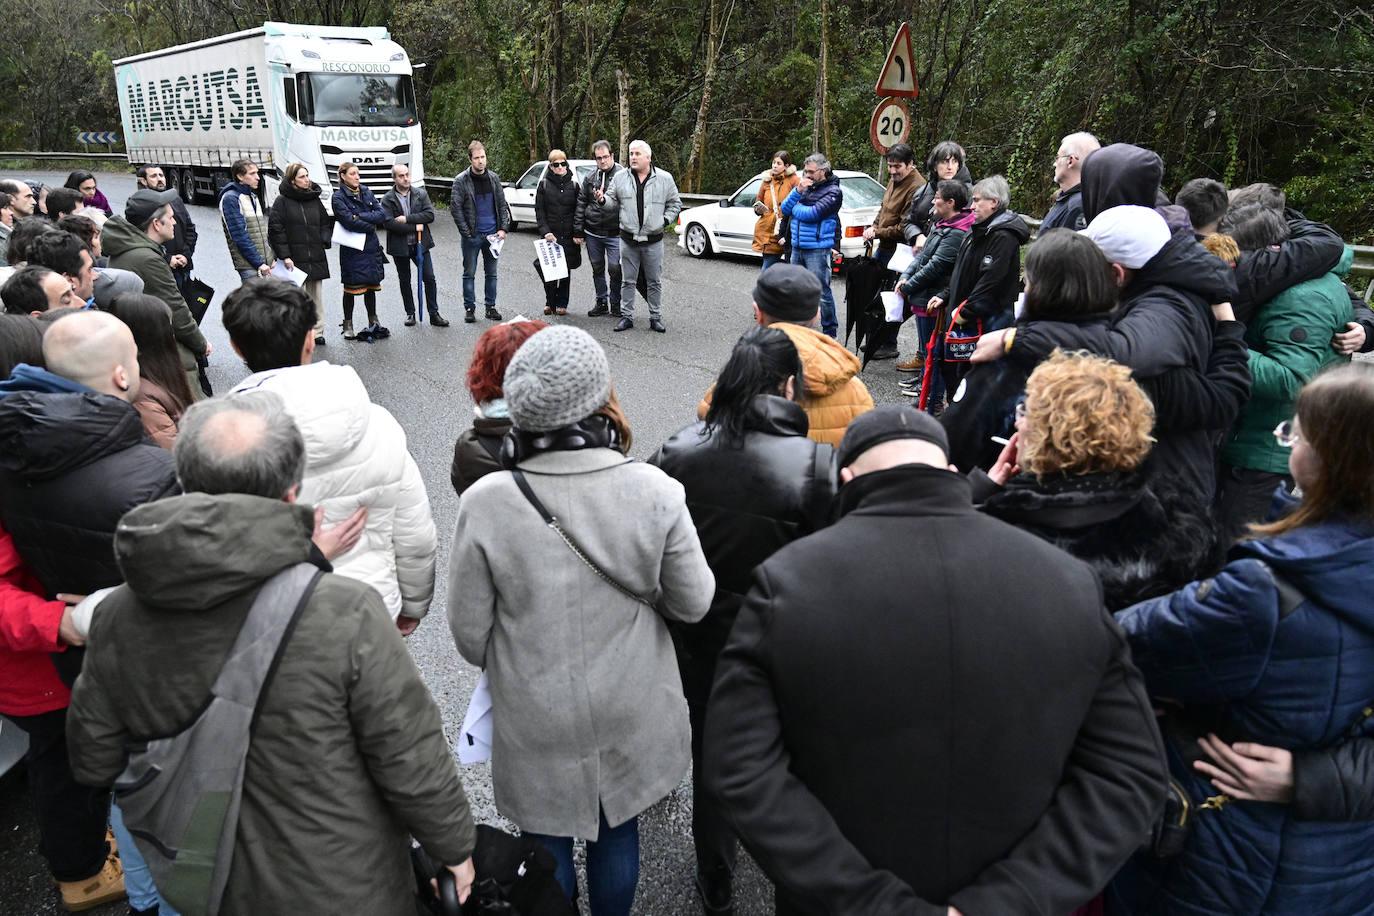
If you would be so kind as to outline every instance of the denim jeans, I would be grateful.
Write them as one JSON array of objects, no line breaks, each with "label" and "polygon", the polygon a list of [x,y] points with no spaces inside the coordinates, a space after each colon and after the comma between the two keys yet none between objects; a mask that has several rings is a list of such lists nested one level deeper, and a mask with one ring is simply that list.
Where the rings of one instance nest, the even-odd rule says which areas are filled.
[{"label": "denim jeans", "polygon": [[622,271],[620,258],[621,240],[617,237],[602,237],[587,235],[585,239],[586,252],[591,266],[595,294],[597,301],[607,300],[612,310],[619,311],[621,300]]},{"label": "denim jeans", "polygon": [[819,280],[822,286],[820,309],[821,331],[835,339],[838,332],[838,320],[831,285],[831,277],[832,263],[830,249],[798,249],[793,251],[792,262],[812,272]]},{"label": "denim jeans", "polygon": [[258,272],[254,267],[249,269],[241,269],[237,270],[238,275],[240,276],[241,280],[247,280],[258,276]]},{"label": "denim jeans", "polygon": [[[598,841],[588,840],[586,860],[591,916],[629,916],[635,895],[639,869],[639,836],[636,817],[615,828],[609,828],[602,811]],[[577,884],[573,858],[573,838],[527,833],[542,844],[553,856],[557,863],[556,878],[571,901],[577,898]]]},{"label": "denim jeans", "polygon": [[[405,312],[409,315],[415,313],[416,309],[414,300],[416,291],[411,272],[414,261],[408,257],[393,256]],[[433,263],[433,251],[427,251],[424,259],[423,284],[426,310],[432,314],[437,312],[437,291]]]},{"label": "denim jeans", "polygon": [[484,236],[471,239],[462,238],[463,275],[462,282],[464,309],[469,312],[475,310],[475,286],[476,268],[479,251],[481,255],[484,277],[484,305],[487,309],[496,307],[497,291],[497,270],[498,258],[492,254],[490,244]]},{"label": "denim jeans", "polygon": [[113,804],[110,813],[110,825],[119,846],[119,854],[124,873],[125,885],[129,904],[133,909],[144,911],[157,907],[159,916],[179,916],[160,896],[148,867],[132,836],[127,830],[118,804]]},{"label": "denim jeans", "polygon": [[770,267],[783,261],[783,254],[763,254],[760,272]]}]

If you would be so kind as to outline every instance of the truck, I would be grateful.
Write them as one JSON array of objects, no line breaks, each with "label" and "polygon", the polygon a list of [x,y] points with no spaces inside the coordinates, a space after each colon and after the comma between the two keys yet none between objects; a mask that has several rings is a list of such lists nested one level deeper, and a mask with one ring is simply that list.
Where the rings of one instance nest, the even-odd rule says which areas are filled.
[{"label": "truck", "polygon": [[259,192],[270,205],[288,163],[304,163],[328,207],[337,179],[337,166],[350,161],[357,164],[362,182],[379,195],[392,186],[392,165],[408,164],[415,184],[424,182],[422,136],[410,59],[385,28],[300,25],[269,21],[255,28],[115,60],[114,70],[128,158],[132,165],[158,165],[185,202],[213,201],[231,177],[231,165],[240,158],[255,161],[264,177]]}]

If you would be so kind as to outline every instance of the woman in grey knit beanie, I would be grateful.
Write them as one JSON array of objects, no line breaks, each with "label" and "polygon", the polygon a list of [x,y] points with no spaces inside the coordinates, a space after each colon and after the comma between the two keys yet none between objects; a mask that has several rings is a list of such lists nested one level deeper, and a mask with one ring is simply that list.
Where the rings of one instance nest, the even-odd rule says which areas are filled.
[{"label": "woman in grey knit beanie", "polygon": [[[677,787],[690,765],[690,726],[666,620],[692,622],[706,614],[715,581],[703,555],[680,485],[655,467],[628,458],[629,428],[615,402],[606,355],[590,334],[570,326],[554,326],[531,336],[512,357],[502,385],[514,427],[504,446],[505,472],[487,474],[465,492],[459,506],[449,578],[449,620],[459,652],[470,663],[487,670],[493,704],[492,777],[497,809],[554,854],[559,882],[571,899],[577,892],[572,853],[574,837],[587,839],[588,895],[592,916],[629,916],[638,879],[638,815]],[[520,489],[517,473],[572,543],[566,542]]]}]

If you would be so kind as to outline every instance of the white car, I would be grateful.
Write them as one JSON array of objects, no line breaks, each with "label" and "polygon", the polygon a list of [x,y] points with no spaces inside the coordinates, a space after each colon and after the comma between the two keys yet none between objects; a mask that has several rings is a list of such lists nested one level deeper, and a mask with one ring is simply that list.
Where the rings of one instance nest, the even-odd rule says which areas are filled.
[{"label": "white car", "polygon": [[[547,160],[542,160],[533,164],[514,182],[503,183],[506,202],[510,209],[512,223],[510,228],[513,232],[521,224],[534,225],[534,205],[537,188],[544,175],[548,165]],[[597,167],[595,161],[590,159],[570,159],[573,171],[573,180],[579,184]]]},{"label": "white car", "polygon": [[[762,182],[769,173],[764,172],[755,176],[731,195],[714,204],[682,210],[677,223],[678,246],[696,258],[723,253],[762,257],[751,248],[757,216],[752,209]],[[842,261],[857,257],[863,254],[863,231],[877,219],[885,187],[864,172],[836,170],[844,194],[840,212]]]}]

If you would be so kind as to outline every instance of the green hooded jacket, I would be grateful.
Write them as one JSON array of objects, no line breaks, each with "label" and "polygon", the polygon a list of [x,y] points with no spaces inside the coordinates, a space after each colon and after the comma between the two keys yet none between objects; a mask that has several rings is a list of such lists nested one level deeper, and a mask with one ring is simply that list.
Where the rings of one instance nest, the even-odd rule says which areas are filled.
[{"label": "green hooded jacket", "polygon": [[[235,850],[221,914],[347,913],[413,916],[415,911],[407,835],[415,836],[440,863],[459,864],[471,854],[476,836],[467,801],[436,707],[380,597],[370,586],[333,574],[323,575],[294,627],[261,702],[247,757]],[[311,508],[252,496],[191,494],[150,503],[126,514],[115,536],[115,554],[127,580],[94,611],[83,672],[74,688],[67,727],[73,773],[84,784],[109,785],[125,767],[128,743],[184,729],[203,704],[261,583],[280,570],[309,559],[313,516]]]},{"label": "green hooded jacket", "polygon": [[1289,449],[1279,446],[1272,433],[1279,423],[1292,418],[1298,394],[1305,383],[1331,364],[1349,362],[1351,357],[1334,352],[1331,338],[1351,321],[1351,301],[1342,282],[1353,262],[1354,249],[1348,246],[1331,273],[1293,286],[1260,307],[1246,331],[1252,384],[1250,400],[1243,408],[1222,451],[1222,459],[1231,466],[1287,475]]}]

